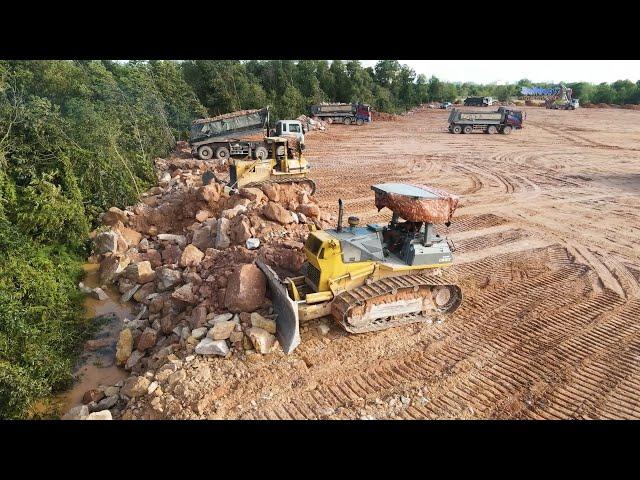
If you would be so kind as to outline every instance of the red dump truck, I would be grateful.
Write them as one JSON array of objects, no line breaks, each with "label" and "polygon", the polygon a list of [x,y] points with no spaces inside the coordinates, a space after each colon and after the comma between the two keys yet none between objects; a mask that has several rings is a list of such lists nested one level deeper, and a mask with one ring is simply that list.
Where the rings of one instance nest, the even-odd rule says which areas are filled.
[{"label": "red dump truck", "polygon": [[369,105],[357,103],[324,103],[320,104],[312,105],[311,110],[312,115],[326,121],[348,125],[354,123],[357,125],[362,125],[365,123],[371,123],[371,109]]}]

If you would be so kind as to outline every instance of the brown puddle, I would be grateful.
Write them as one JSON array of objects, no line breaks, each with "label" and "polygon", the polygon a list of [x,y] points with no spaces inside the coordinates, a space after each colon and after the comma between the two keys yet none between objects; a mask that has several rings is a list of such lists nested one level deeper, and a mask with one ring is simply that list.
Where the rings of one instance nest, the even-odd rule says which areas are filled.
[{"label": "brown puddle", "polygon": [[[110,299],[101,301],[87,295],[84,302],[85,310],[84,319],[89,322],[96,317],[112,314],[112,318],[108,320],[92,338],[100,343],[101,347],[91,351],[85,349],[79,358],[74,375],[77,381],[70,389],[56,396],[56,402],[59,406],[62,415],[72,408],[82,404],[82,397],[87,390],[94,389],[101,385],[110,386],[127,377],[127,372],[115,365],[115,354],[118,337],[123,325],[124,317],[133,318],[135,315],[130,304],[123,304],[119,302],[120,294],[116,289],[110,286],[104,290]],[[82,282],[88,287],[93,288],[101,286],[98,277],[99,264],[83,264],[86,276]]]}]

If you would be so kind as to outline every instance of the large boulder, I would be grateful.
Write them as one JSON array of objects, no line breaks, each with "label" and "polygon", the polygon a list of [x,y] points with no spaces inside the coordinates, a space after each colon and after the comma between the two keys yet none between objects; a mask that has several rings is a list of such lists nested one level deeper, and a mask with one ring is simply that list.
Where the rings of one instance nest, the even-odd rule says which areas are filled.
[{"label": "large boulder", "polygon": [[195,218],[198,222],[203,222],[207,219],[213,216],[212,212],[208,210],[204,209],[205,210],[201,210],[196,213]]},{"label": "large boulder", "polygon": [[134,246],[138,245],[142,238],[142,234],[130,228],[125,227],[118,230],[120,234],[126,241],[129,246]]},{"label": "large boulder", "polygon": [[118,222],[122,222],[126,226],[128,222],[128,218],[125,212],[116,207],[113,207],[103,214],[102,219],[102,224],[108,226],[115,226]]},{"label": "large boulder", "polygon": [[171,298],[189,304],[193,304],[197,303],[197,298],[193,292],[193,286],[191,283],[187,283],[174,291],[171,295]]},{"label": "large boulder", "polygon": [[263,329],[258,327],[253,327],[248,330],[248,335],[256,351],[262,354],[267,354],[271,352],[275,345],[276,340],[275,336]]},{"label": "large boulder", "polygon": [[205,252],[207,248],[215,248],[215,242],[212,233],[210,225],[202,225],[201,227],[193,232],[192,244],[200,250]]},{"label": "large boulder", "polygon": [[179,263],[181,267],[195,266],[199,265],[202,260],[205,254],[195,246],[193,244],[189,244],[183,251]]},{"label": "large boulder", "polygon": [[173,244],[168,244],[162,249],[161,256],[162,262],[165,264],[171,264],[169,265],[177,264],[180,258],[182,251],[177,245]]},{"label": "large boulder", "polygon": [[230,223],[229,219],[225,218],[218,218],[216,228],[215,249],[223,249],[229,247],[231,243],[230,234]]},{"label": "large boulder", "polygon": [[214,340],[224,340],[228,339],[238,323],[231,321],[225,321],[221,322],[215,322],[212,327],[206,336]]},{"label": "large boulder", "polygon": [[243,197],[255,202],[260,203],[265,196],[263,192],[258,188],[247,187],[249,188],[241,188],[238,193]]},{"label": "large boulder", "polygon": [[133,297],[137,302],[145,304],[149,304],[150,300],[147,299],[147,297],[155,292],[155,287],[154,283],[150,282],[145,284],[134,293]]},{"label": "large boulder", "polygon": [[182,248],[186,245],[187,241],[186,237],[184,235],[164,234],[158,234],[157,239],[161,241],[165,241],[172,244],[176,244]]},{"label": "large boulder", "polygon": [[213,355],[226,356],[229,352],[229,348],[225,340],[214,340],[207,337],[202,340],[195,348],[195,353],[202,355]]},{"label": "large boulder", "polygon": [[232,208],[222,211],[221,215],[221,218],[229,219],[230,220],[234,218],[239,214],[246,211],[247,210],[246,206],[239,204]]},{"label": "large boulder", "polygon": [[86,420],[89,415],[89,408],[85,405],[80,405],[82,406],[77,406],[69,410],[62,418],[62,420]]},{"label": "large boulder", "polygon": [[279,193],[279,191],[277,185],[267,183],[262,186],[262,190],[264,193],[268,198],[270,200],[274,202],[278,202],[280,198]]},{"label": "large boulder", "polygon": [[100,411],[91,413],[87,416],[86,420],[112,420],[112,415],[110,411],[108,410],[104,410]]},{"label": "large boulder", "polygon": [[251,326],[261,328],[275,335],[276,331],[276,324],[275,320],[266,318],[254,311],[251,315]]},{"label": "large boulder", "polygon": [[128,397],[133,398],[143,395],[145,395],[150,384],[150,380],[144,377],[139,376],[129,377],[121,389],[120,393]]},{"label": "large boulder", "polygon": [[199,306],[194,308],[191,314],[190,320],[189,322],[192,330],[202,327],[206,324],[207,310],[205,306]]},{"label": "large boulder", "polygon": [[252,237],[251,230],[251,222],[246,216],[242,215],[239,219],[235,219],[233,226],[231,229],[231,238],[235,244],[242,244],[248,239]]},{"label": "large boulder", "polygon": [[217,203],[220,199],[221,190],[221,186],[217,183],[213,182],[200,188],[198,192],[201,199],[208,203],[212,207],[216,207]]},{"label": "large boulder", "polygon": [[103,391],[98,389],[90,389],[85,392],[82,399],[83,404],[88,404],[92,402],[98,402],[103,399],[105,395]]},{"label": "large boulder", "polygon": [[294,219],[290,212],[277,203],[270,200],[264,208],[262,214],[267,218],[283,225],[289,224],[294,222]]},{"label": "large boulder", "polygon": [[116,365],[124,365],[127,360],[131,354],[133,350],[133,338],[132,331],[128,328],[121,331],[119,337],[116,347]]},{"label": "large boulder", "polygon": [[125,364],[124,368],[127,370],[132,370],[140,360],[144,357],[145,353],[138,350],[134,350],[130,356]]},{"label": "large boulder", "polygon": [[149,261],[153,269],[160,267],[163,264],[161,255],[159,251],[155,249],[148,249],[146,252],[142,253],[141,258],[142,261]]},{"label": "large boulder", "polygon": [[125,256],[118,256],[109,254],[101,261],[99,269],[99,277],[101,282],[106,283],[112,282],[115,276],[123,272],[130,263],[130,259]]},{"label": "large boulder", "polygon": [[174,286],[180,283],[182,279],[182,275],[180,271],[176,270],[166,267],[162,267],[157,273],[157,286],[159,291],[165,291],[170,289]]},{"label": "large boulder", "polygon": [[108,231],[104,232],[101,232],[97,234],[94,240],[94,250],[96,254],[100,254],[113,253],[117,252],[118,248],[118,242],[119,236],[117,232],[113,231]]},{"label": "large boulder", "polygon": [[137,262],[128,266],[125,270],[123,274],[124,277],[136,283],[142,284],[150,282],[155,279],[155,273],[151,266],[150,261],[143,261],[141,262]]},{"label": "large boulder", "polygon": [[225,307],[230,311],[235,313],[242,312],[251,312],[257,310],[264,303],[266,292],[266,278],[260,269],[255,264],[243,264],[237,266],[234,270],[228,281],[225,297]]},{"label": "large boulder", "polygon": [[302,204],[297,207],[297,211],[305,215],[312,218],[318,218],[320,214],[320,210],[317,204],[308,203],[306,204]]},{"label": "large boulder", "polygon": [[157,331],[151,328],[147,327],[142,334],[138,337],[137,347],[136,347],[138,351],[143,352],[149,349],[154,347],[156,345],[157,335]]}]

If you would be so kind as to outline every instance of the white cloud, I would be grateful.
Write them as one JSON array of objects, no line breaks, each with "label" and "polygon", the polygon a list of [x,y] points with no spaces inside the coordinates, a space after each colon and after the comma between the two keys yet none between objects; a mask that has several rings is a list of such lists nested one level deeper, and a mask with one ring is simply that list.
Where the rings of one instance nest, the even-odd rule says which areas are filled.
[{"label": "white cloud", "polygon": [[[534,82],[547,82],[551,83],[587,81],[592,83],[611,82],[628,79],[634,82],[640,80],[640,61],[636,60],[399,60],[403,64],[407,64],[419,74],[434,75],[442,80],[460,82],[490,83],[495,82],[514,83],[521,79],[526,78]],[[363,66],[373,66],[378,61],[374,60],[362,60]]]}]

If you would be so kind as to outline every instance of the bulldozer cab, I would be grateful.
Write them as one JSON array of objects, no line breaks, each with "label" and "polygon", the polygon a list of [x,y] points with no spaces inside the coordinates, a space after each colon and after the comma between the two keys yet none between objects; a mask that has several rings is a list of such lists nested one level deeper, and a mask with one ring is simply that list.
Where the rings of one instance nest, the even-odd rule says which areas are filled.
[{"label": "bulldozer cab", "polygon": [[303,151],[302,144],[293,138],[277,137],[266,137],[265,142],[269,151],[269,158],[273,160],[273,168],[278,172],[287,174],[290,173],[304,173],[309,170],[309,166],[301,151]]}]

